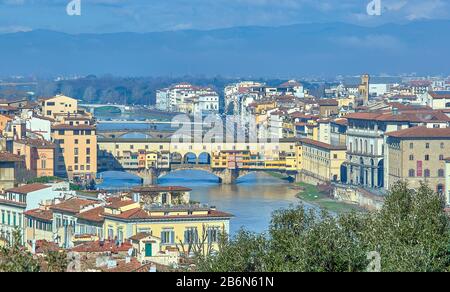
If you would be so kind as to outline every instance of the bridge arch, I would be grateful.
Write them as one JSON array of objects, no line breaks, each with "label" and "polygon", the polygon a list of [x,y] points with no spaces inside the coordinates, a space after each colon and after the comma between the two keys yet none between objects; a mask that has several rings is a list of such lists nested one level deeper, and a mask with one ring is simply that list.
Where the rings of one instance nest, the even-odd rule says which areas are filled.
[{"label": "bridge arch", "polygon": [[211,154],[207,152],[203,152],[198,155],[198,164],[205,165],[210,165],[211,163]]},{"label": "bridge arch", "polygon": [[183,158],[183,163],[186,164],[197,164],[198,161],[197,156],[196,154],[192,152],[189,152],[185,154]]},{"label": "bridge arch", "polygon": [[148,133],[146,133],[142,131],[131,131],[118,135],[117,139],[118,138],[140,138],[150,139],[154,138]]}]

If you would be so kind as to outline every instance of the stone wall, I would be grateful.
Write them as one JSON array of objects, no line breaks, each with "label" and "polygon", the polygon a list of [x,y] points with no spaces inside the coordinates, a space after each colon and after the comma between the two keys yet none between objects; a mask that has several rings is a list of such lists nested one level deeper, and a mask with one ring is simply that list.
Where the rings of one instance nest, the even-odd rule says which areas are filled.
[{"label": "stone wall", "polygon": [[375,210],[380,210],[384,203],[384,197],[372,193],[366,190],[359,187],[345,185],[335,184],[333,186],[333,196],[335,199],[343,202],[356,204],[361,207],[370,211]]}]

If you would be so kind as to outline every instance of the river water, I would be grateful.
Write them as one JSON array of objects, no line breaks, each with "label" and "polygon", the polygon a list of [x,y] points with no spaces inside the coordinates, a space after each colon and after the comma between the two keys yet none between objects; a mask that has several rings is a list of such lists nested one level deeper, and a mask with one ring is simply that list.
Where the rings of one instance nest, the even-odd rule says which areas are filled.
[{"label": "river water", "polygon": [[[158,184],[165,186],[184,186],[192,189],[191,196],[191,200],[217,207],[218,210],[228,212],[234,215],[230,225],[230,231],[231,235],[235,234],[241,228],[255,232],[262,232],[267,231],[273,211],[300,203],[296,196],[297,190],[293,189],[293,185],[285,181],[263,173],[253,173],[239,179],[236,185],[223,185],[219,183],[217,177],[206,172],[187,170],[172,173],[159,179]],[[121,172],[106,172],[101,174],[104,182],[97,187],[101,189],[122,189],[140,185],[141,179],[132,175]],[[117,124],[109,124],[99,125],[99,129],[119,129],[125,125]],[[126,129],[141,129],[146,126],[139,124],[127,124]],[[146,138],[142,134],[132,133],[124,137],[127,138]]]},{"label": "river water", "polygon": [[[234,215],[230,225],[230,232],[233,236],[241,228],[255,232],[262,232],[266,231],[269,225],[272,212],[279,209],[288,207],[299,202],[296,196],[298,191],[293,189],[292,185],[280,179],[261,173],[256,173],[250,174],[238,180],[237,185],[221,185],[216,177],[205,172],[188,170],[173,173],[159,179],[158,184],[165,186],[185,186],[192,189],[191,196],[191,200],[207,204],[211,206],[216,206],[218,210],[228,212]],[[103,183],[97,186],[101,189],[122,189],[135,186],[140,185],[140,179],[130,174],[119,172],[106,172],[101,174],[103,178]]]}]

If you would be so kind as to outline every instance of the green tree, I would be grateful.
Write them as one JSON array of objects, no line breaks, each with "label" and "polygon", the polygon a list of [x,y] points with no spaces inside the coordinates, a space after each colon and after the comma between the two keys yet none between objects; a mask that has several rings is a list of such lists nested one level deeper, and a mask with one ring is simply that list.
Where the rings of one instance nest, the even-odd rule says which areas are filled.
[{"label": "green tree", "polygon": [[69,263],[67,253],[64,251],[61,252],[57,251],[48,251],[46,253],[47,271],[50,272],[66,272]]},{"label": "green tree", "polygon": [[26,251],[25,247],[21,244],[22,238],[20,230],[17,229],[13,231],[12,238],[12,243],[5,247],[0,248],[0,272],[40,272],[40,267],[39,262],[35,259],[34,259],[32,254]]},{"label": "green tree", "polygon": [[305,209],[302,205],[274,212],[268,234],[255,234],[243,230],[225,244],[218,254],[198,261],[198,270],[203,271],[232,271],[236,272],[269,271],[295,271],[338,272],[365,271],[370,263],[366,256],[372,252],[377,252],[381,257],[381,271],[446,271],[450,266],[450,255],[449,246],[450,240],[449,219],[444,210],[444,202],[442,197],[423,185],[417,190],[410,190],[406,183],[398,182],[387,196],[382,210],[370,213],[353,213],[334,216],[324,211],[320,213]]}]

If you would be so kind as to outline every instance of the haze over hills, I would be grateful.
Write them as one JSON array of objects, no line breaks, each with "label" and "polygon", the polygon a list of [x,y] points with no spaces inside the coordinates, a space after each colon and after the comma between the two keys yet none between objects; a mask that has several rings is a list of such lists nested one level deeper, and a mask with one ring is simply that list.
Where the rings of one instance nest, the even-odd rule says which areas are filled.
[{"label": "haze over hills", "polygon": [[449,74],[450,58],[448,51],[450,40],[450,21],[431,20],[413,22],[404,25],[388,24],[376,27],[366,27],[341,23],[313,24],[303,24],[275,27],[239,27],[206,31],[194,30],[184,30],[167,32],[137,33],[85,34],[74,35],[52,31],[40,30],[0,35],[0,75],[31,75],[46,76],[80,74],[110,74],[124,76],[158,76],[194,74],[237,76],[267,76],[280,78],[312,75],[319,76],[329,76],[341,74],[358,74],[362,72],[398,74],[408,72],[417,72],[421,74]]}]

